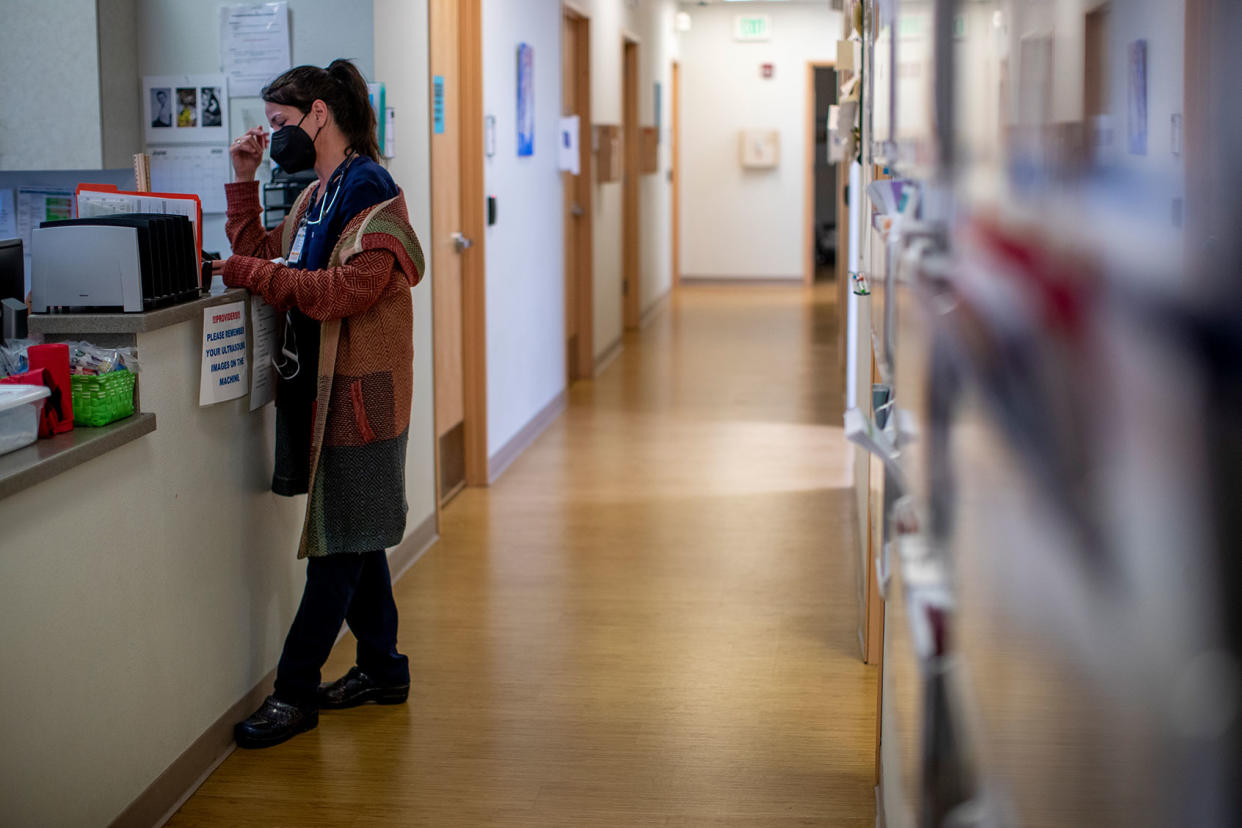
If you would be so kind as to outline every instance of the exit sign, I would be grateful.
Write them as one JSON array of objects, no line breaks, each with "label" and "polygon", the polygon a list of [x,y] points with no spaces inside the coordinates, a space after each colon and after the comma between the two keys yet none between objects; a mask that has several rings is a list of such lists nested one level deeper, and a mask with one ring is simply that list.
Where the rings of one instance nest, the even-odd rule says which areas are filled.
[{"label": "exit sign", "polygon": [[767,15],[738,15],[735,19],[735,39],[741,41],[766,41],[771,39],[771,17]]}]

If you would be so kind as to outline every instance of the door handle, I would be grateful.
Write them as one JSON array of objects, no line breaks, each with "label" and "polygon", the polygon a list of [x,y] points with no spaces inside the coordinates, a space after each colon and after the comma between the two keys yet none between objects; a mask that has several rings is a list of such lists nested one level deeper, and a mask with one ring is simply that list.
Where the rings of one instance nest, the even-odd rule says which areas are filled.
[{"label": "door handle", "polygon": [[586,213],[585,208],[579,203],[576,202],[571,205],[570,212],[573,217],[583,217]]},{"label": "door handle", "polygon": [[460,253],[473,246],[473,241],[460,232],[454,232],[452,237],[456,251]]}]

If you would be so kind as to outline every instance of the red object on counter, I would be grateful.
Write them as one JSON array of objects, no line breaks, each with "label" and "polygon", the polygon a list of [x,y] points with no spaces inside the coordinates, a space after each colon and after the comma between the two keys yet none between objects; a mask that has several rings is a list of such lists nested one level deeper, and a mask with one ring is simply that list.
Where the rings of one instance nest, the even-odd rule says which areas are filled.
[{"label": "red object on counter", "polygon": [[70,374],[69,346],[62,343],[33,345],[28,348],[28,361],[31,370],[46,369],[49,373],[53,382],[52,391],[53,397],[60,396],[61,414],[54,428],[54,433],[59,434],[72,430],[74,423]]},{"label": "red object on counter", "polygon": [[37,435],[42,439],[50,438],[57,433],[56,428],[64,416],[62,398],[49,371],[40,368],[0,378],[0,384],[21,384],[48,387],[51,393],[42,407]]}]

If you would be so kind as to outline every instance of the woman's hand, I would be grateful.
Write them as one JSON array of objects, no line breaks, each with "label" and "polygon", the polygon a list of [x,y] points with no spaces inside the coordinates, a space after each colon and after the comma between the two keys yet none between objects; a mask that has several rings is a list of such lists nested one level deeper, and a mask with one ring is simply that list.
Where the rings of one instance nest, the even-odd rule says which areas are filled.
[{"label": "woman's hand", "polygon": [[226,259],[218,259],[216,260],[212,260],[211,264],[212,268],[212,276],[222,276],[225,268]]},{"label": "woman's hand", "polygon": [[257,126],[250,129],[231,143],[229,151],[234,171],[234,181],[253,181],[258,167],[262,163],[264,151],[268,144],[268,137],[266,131],[263,127]]}]

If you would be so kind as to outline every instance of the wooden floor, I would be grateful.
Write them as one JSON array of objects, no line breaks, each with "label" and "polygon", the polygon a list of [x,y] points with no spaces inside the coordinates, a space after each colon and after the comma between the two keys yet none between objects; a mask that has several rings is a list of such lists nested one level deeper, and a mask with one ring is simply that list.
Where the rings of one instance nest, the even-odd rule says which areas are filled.
[{"label": "wooden floor", "polygon": [[[409,705],[322,713],[319,728],[269,751],[235,751],[170,822],[175,826],[511,826],[873,826],[876,671],[860,663],[850,558],[855,542],[848,516],[851,498],[836,367],[833,287],[684,287],[645,331],[628,337],[622,355],[595,381],[573,387],[569,410],[490,490],[468,489],[443,513],[442,538],[397,584],[402,649],[411,659],[414,682]],[[348,636],[336,649],[324,674],[334,677],[351,666],[353,641]]]}]

